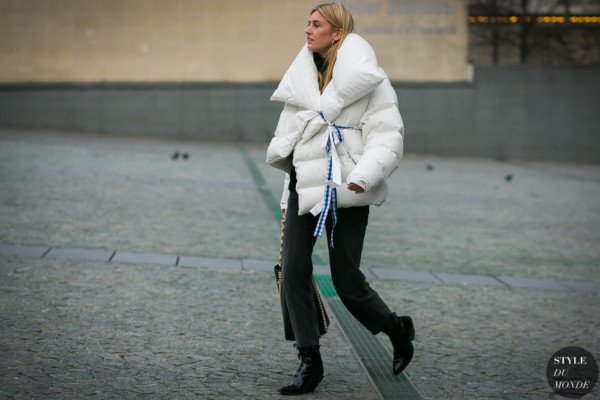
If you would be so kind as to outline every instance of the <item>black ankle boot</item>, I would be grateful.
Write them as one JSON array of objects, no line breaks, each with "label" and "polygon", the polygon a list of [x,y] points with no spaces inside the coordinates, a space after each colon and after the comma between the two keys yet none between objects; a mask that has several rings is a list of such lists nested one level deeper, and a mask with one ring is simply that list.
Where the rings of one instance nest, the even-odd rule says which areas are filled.
[{"label": "black ankle boot", "polygon": [[393,312],[383,330],[390,338],[394,349],[393,371],[394,375],[400,374],[408,365],[412,359],[414,352],[414,348],[411,341],[414,340],[415,334],[414,326],[410,316],[398,316]]},{"label": "black ankle boot", "polygon": [[299,395],[313,392],[323,378],[323,365],[319,349],[320,345],[318,345],[307,347],[299,347],[294,344],[294,345],[299,351],[298,357],[301,361],[300,365],[292,379],[288,385],[280,388],[279,393],[283,395]]}]

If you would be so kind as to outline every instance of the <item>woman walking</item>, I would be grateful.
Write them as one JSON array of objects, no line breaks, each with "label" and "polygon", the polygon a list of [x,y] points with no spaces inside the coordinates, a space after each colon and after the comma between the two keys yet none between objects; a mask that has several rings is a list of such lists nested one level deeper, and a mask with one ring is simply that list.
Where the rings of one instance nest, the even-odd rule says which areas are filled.
[{"label": "woman walking", "polygon": [[311,11],[305,32],[307,41],[285,74],[271,100],[285,103],[275,133],[267,151],[267,163],[286,172],[281,205],[286,212],[283,257],[283,288],[301,364],[289,384],[279,389],[280,394],[291,395],[313,392],[323,378],[323,366],[320,353],[318,320],[312,297],[311,278],[313,270],[311,255],[316,239],[325,230],[327,236],[332,280],[340,299],[350,312],[373,334],[383,332],[390,337],[394,350],[393,373],[398,374],[407,367],[413,356],[414,325],[410,316],[399,316],[389,308],[367,282],[359,268],[370,205],[380,205],[386,200],[389,177],[397,168],[402,156],[404,127],[397,106],[397,97],[386,74],[378,65],[373,49],[363,38],[352,32],[354,23],[351,13],[340,3],[325,3],[317,6]]}]

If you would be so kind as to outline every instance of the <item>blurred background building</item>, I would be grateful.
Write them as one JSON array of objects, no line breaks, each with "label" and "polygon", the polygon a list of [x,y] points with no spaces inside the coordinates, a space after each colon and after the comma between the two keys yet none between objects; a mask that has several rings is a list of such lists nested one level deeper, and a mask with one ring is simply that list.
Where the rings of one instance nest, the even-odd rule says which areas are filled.
[{"label": "blurred background building", "polygon": [[522,0],[518,1],[504,0],[470,0],[469,5],[469,61],[476,64],[525,64],[567,66],[582,65],[600,65],[600,0]]},{"label": "blurred background building", "polygon": [[[270,103],[268,98],[304,42],[304,29],[313,0],[0,0],[0,128],[52,129],[203,140],[265,142],[271,138],[282,104]],[[406,128],[406,152],[485,157],[590,161],[600,161],[598,106],[600,98],[599,36],[600,14],[598,1],[554,0],[344,0],[355,16],[356,32],[373,44],[380,63],[394,83]]]}]

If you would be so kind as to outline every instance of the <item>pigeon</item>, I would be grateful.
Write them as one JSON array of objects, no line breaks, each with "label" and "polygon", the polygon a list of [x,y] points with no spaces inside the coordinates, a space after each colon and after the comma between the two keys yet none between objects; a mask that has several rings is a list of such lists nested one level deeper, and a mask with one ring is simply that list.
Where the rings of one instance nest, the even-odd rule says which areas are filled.
[{"label": "pigeon", "polygon": [[507,174],[505,177],[505,181],[508,182],[510,182],[512,180],[513,176],[512,174]]},{"label": "pigeon", "polygon": [[189,156],[188,153],[182,153],[182,158],[186,160],[187,160]]},{"label": "pigeon", "polygon": [[432,164],[427,164],[427,170],[432,171],[434,168]]},{"label": "pigeon", "polygon": [[177,150],[172,156],[171,158],[174,160],[178,158],[179,157],[179,153]]}]

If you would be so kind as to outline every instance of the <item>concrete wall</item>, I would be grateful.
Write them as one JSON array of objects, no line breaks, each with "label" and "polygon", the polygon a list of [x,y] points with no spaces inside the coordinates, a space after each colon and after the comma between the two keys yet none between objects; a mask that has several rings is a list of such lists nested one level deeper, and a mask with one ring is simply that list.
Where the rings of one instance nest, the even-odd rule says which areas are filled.
[{"label": "concrete wall", "polygon": [[[500,159],[525,159],[600,162],[600,67],[564,68],[539,67],[476,67],[474,83],[468,84],[395,84],[406,129],[406,152],[486,157]],[[0,84],[0,127],[50,128],[148,136],[163,136],[202,140],[267,142],[272,135],[281,107],[281,103],[272,103],[268,100],[277,83],[251,84],[121,84]]]},{"label": "concrete wall", "polygon": [[[0,82],[266,82],[279,80],[305,41],[304,29],[315,0],[72,0],[0,0]],[[370,41],[379,56],[381,65],[394,81],[463,81],[468,80],[466,14],[465,3],[461,0],[350,0],[345,2],[355,17],[355,31]]]},{"label": "concrete wall", "polygon": [[[586,67],[562,68],[555,67],[481,66],[476,69],[476,78],[473,85],[454,85],[446,88],[408,87],[400,88],[399,93],[402,113],[405,117],[408,131],[407,140],[411,151],[444,155],[486,156],[501,159],[526,159],[588,161],[600,162],[600,67]],[[414,135],[414,141],[410,143],[411,131]]]},{"label": "concrete wall", "polygon": [[281,108],[279,104],[269,102],[269,97],[276,88],[276,84],[208,84],[113,83],[109,84],[0,84],[0,126],[61,129],[132,135],[184,138],[203,140],[264,142],[271,136]]}]

